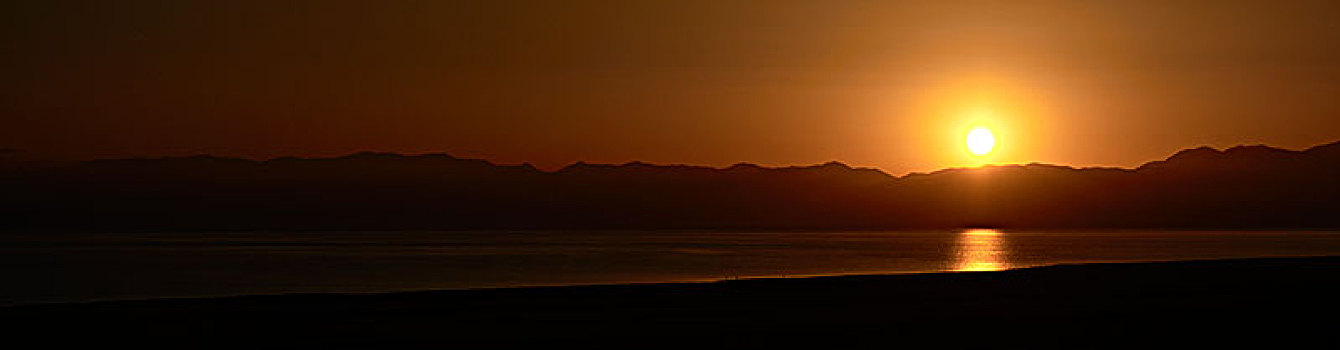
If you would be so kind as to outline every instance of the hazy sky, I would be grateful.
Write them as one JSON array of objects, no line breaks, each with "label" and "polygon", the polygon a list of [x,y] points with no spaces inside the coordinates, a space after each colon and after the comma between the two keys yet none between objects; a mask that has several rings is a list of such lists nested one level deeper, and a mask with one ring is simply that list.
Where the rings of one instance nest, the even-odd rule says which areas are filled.
[{"label": "hazy sky", "polygon": [[58,159],[199,154],[263,158],[283,155],[328,156],[360,151],[436,152],[551,168],[576,161],[788,165],[838,161],[900,173],[971,164],[960,139],[972,124],[995,128],[1000,144],[990,163],[1042,162],[1084,166],[1133,166],[1187,147],[1266,143],[1295,149],[1340,139],[1340,1],[776,1],[237,1],[4,1],[0,12],[0,147]]}]

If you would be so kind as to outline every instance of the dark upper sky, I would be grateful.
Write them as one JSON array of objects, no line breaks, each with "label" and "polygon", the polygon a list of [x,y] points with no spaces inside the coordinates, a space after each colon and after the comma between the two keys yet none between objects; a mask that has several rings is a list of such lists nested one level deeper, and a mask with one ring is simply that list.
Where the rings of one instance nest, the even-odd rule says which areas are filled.
[{"label": "dark upper sky", "polygon": [[260,158],[284,155],[325,156],[364,150],[411,152],[439,151],[509,163],[531,162],[548,168],[576,161],[681,163],[723,165],[744,161],[771,165],[806,164],[835,160],[900,173],[976,163],[964,152],[960,139],[971,125],[989,125],[1001,141],[987,162],[1132,166],[1190,146],[1260,143],[1296,148],[1340,139],[1340,2],[1238,1],[727,1],[215,1],[6,1],[0,8],[0,148],[22,149],[27,155],[68,159],[116,156],[211,154]]}]

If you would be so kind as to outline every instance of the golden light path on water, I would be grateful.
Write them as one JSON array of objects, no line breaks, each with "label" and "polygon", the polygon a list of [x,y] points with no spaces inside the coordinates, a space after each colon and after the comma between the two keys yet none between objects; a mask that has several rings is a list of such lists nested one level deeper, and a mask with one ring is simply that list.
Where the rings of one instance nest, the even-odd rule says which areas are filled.
[{"label": "golden light path on water", "polygon": [[1004,241],[1004,233],[998,230],[988,229],[972,229],[961,232],[956,239],[954,246],[952,270],[957,271],[996,271],[1008,269],[1013,267],[1008,256],[1008,248]]}]

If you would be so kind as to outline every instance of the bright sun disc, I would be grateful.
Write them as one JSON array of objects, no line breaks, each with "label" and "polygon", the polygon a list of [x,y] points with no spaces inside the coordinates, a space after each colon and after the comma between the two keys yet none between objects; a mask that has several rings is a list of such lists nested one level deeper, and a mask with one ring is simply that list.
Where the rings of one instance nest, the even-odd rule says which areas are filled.
[{"label": "bright sun disc", "polygon": [[989,129],[982,127],[978,127],[971,130],[967,136],[966,141],[969,151],[975,155],[984,155],[991,152],[995,145],[995,138],[993,134]]}]

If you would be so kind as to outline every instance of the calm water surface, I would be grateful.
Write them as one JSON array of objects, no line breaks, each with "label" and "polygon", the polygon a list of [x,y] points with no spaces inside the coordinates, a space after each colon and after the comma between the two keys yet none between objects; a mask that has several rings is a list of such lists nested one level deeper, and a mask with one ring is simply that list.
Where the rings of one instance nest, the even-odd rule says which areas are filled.
[{"label": "calm water surface", "polygon": [[970,230],[949,232],[824,232],[798,233],[629,231],[613,232],[520,232],[498,231],[454,232],[296,232],[105,234],[13,234],[0,237],[0,270],[6,281],[0,288],[0,304],[306,292],[365,292],[581,284],[719,280],[733,278],[993,270],[1068,263],[1154,261],[1251,257],[1340,255],[1340,232],[1182,232],[1172,231],[1074,232],[1046,232]]}]

